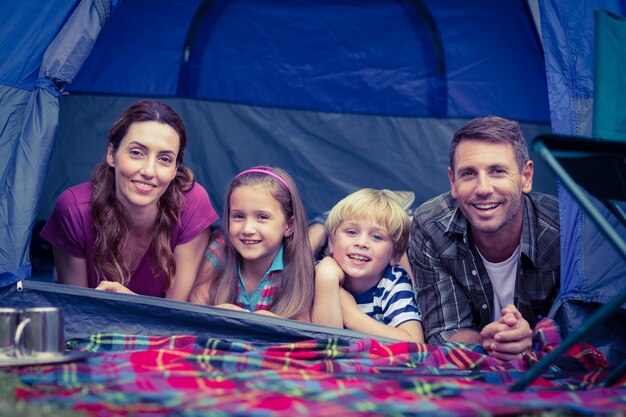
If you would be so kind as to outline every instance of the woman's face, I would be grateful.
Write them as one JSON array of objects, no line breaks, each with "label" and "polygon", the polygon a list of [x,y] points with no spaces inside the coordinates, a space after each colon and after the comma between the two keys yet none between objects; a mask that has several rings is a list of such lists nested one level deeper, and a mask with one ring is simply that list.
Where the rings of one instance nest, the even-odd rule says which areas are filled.
[{"label": "woman's face", "polygon": [[107,163],[115,169],[116,196],[130,213],[135,213],[142,210],[153,210],[155,214],[158,201],[176,175],[177,169],[176,159],[179,151],[180,141],[178,134],[171,126],[153,121],[132,123],[116,151],[110,145],[108,150]]}]

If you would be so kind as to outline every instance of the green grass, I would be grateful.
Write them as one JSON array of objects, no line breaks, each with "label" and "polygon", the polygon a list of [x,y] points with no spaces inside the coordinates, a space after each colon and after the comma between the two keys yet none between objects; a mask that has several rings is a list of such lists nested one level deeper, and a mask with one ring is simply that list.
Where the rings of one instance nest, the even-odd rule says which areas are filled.
[{"label": "green grass", "polygon": [[39,404],[35,405],[20,401],[15,400],[14,392],[15,388],[21,385],[17,375],[0,371],[0,416],[5,417],[57,417],[61,416],[66,417],[85,417],[87,414],[79,413],[67,408],[63,408],[55,405]]}]

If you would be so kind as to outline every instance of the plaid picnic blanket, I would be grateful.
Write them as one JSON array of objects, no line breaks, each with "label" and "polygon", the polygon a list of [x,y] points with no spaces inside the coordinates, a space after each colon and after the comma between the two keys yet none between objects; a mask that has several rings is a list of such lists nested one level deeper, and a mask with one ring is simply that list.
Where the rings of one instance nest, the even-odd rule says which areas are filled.
[{"label": "plaid picnic blanket", "polygon": [[408,343],[384,344],[369,338],[351,344],[338,339],[310,341],[259,347],[246,343],[184,335],[162,337],[98,333],[85,340],[72,341],[74,348],[95,352],[87,361],[51,366],[17,368],[25,387],[16,389],[16,397],[29,401],[56,402],[95,416],[311,416],[395,416],[416,415],[439,416],[510,415],[549,409],[563,410],[581,414],[626,412],[626,379],[609,389],[597,386],[608,365],[603,355],[590,346],[581,344],[574,347],[552,369],[523,392],[509,393],[508,389],[528,367],[543,357],[559,343],[558,330],[551,320],[543,320],[534,331],[534,351],[524,360],[505,362],[489,357],[478,345],[447,344],[442,346]]}]

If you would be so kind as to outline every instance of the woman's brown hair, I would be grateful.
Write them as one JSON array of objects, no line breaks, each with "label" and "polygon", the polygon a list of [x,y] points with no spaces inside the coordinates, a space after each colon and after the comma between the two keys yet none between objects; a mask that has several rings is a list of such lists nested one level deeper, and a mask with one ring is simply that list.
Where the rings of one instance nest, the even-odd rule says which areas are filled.
[{"label": "woman's brown hair", "polygon": [[[173,225],[179,222],[184,193],[192,188],[194,183],[193,172],[182,164],[187,141],[186,131],[182,119],[171,107],[157,100],[142,100],[135,103],[125,110],[112,126],[108,135],[108,145],[115,154],[132,123],[152,121],[168,125],[177,132],[180,142],[176,161],[177,169],[176,175],[158,202],[158,212],[148,250],[150,262],[155,276],[162,274],[165,279],[165,290],[167,291],[176,272],[175,259],[170,245]],[[127,211],[116,196],[115,175],[114,168],[107,163],[105,154],[104,160],[95,167],[92,176],[93,192],[91,200],[91,209],[95,230],[94,257],[93,261],[98,280],[112,280],[127,286],[132,275],[125,254],[129,239],[129,219]]]}]

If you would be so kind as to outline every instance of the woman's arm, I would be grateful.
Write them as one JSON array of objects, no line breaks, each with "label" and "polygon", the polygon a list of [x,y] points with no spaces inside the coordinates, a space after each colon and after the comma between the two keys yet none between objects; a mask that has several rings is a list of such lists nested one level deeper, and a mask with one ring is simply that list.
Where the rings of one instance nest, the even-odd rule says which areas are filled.
[{"label": "woman's arm", "polygon": [[212,284],[212,280],[215,274],[215,266],[205,259],[202,259],[199,268],[197,276],[189,295],[188,301],[192,303],[204,305],[209,305],[209,291],[211,291]]},{"label": "woman's arm", "polygon": [[197,276],[201,260],[208,243],[210,236],[210,228],[207,228],[190,241],[184,244],[176,246],[173,252],[176,264],[176,273],[166,294],[166,298],[181,301],[187,301]]},{"label": "woman's arm", "polygon": [[87,265],[85,259],[76,257],[61,249],[56,246],[52,246],[54,262],[59,282],[63,284],[72,285],[83,287],[88,287]]}]

